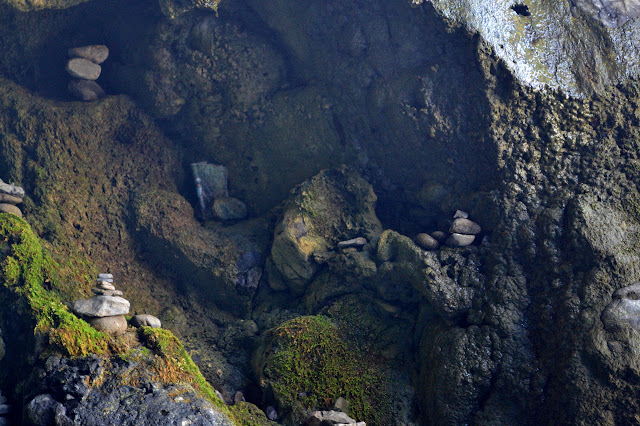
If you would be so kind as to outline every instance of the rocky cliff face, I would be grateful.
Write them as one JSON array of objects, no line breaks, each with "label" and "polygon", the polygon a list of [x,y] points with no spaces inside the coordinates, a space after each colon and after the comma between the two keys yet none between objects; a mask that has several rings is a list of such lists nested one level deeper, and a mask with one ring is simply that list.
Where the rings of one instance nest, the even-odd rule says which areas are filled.
[{"label": "rocky cliff face", "polygon": [[[18,181],[27,191],[23,212],[67,277],[53,289],[64,302],[88,293],[90,276],[105,268],[117,273],[134,311],[152,311],[182,340],[206,378],[229,404],[238,390],[282,424],[297,424],[311,409],[329,409],[338,396],[352,399],[351,414],[372,424],[539,424],[543,423],[627,424],[638,417],[638,307],[640,204],[640,178],[637,64],[637,7],[634,2],[504,1],[360,2],[234,1],[222,2],[217,15],[203,9],[186,12],[193,4],[158,5],[155,1],[87,3],[57,11],[19,13],[6,4],[0,5],[0,34],[6,54],[0,58],[0,179]],[[229,195],[246,202],[250,218],[233,224],[195,220],[197,200],[188,165],[195,160],[223,164],[229,169]],[[66,92],[65,49],[88,43],[107,43],[113,54],[103,66],[103,85],[109,96],[94,103],[71,102]],[[455,210],[464,210],[483,228],[471,245],[426,251],[412,241],[418,232],[448,231]],[[146,360],[70,361],[57,356],[55,363],[43,360],[42,396],[53,393],[61,364],[88,369],[92,361],[133,372]],[[86,403],[76,417],[108,406],[122,422],[129,418],[117,400],[96,400],[107,384],[97,382],[80,397]],[[190,382],[174,374],[154,394],[154,402]],[[6,373],[37,341],[6,354],[0,369]],[[238,397],[246,422],[267,422],[265,417]],[[0,385],[5,395],[24,379],[13,376]],[[135,403],[148,409],[156,404],[137,395]],[[34,324],[14,325],[24,335]],[[60,411],[53,401],[43,413]]]}]

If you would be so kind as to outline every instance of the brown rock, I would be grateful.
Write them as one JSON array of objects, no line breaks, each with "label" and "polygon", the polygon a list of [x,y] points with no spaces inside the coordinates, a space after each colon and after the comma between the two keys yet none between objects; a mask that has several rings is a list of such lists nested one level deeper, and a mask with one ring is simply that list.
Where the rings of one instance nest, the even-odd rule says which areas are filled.
[{"label": "brown rock", "polygon": [[19,217],[23,217],[22,214],[21,210],[19,208],[12,204],[2,203],[0,203],[0,212],[13,214]]},{"label": "brown rock", "polygon": [[122,315],[115,316],[110,316],[97,318],[93,318],[89,319],[89,324],[98,330],[111,334],[115,335],[124,333],[127,328],[127,323],[126,318]]},{"label": "brown rock", "polygon": [[6,203],[16,205],[22,203],[22,198],[16,197],[8,194],[0,193],[0,203]]}]

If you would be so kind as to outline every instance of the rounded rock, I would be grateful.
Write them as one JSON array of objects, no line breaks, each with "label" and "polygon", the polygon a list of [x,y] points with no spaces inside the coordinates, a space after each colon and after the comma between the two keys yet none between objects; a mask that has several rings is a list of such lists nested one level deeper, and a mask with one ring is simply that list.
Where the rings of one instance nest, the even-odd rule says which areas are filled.
[{"label": "rounded rock", "polygon": [[221,220],[235,220],[244,219],[247,215],[247,210],[246,206],[242,201],[232,197],[222,197],[216,199],[213,204],[212,209],[215,217]]},{"label": "rounded rock", "polygon": [[21,211],[19,208],[12,204],[2,203],[0,203],[0,212],[12,214],[22,218],[23,216]]},{"label": "rounded rock", "polygon": [[444,243],[446,241],[448,234],[442,231],[435,231],[430,234],[430,235],[440,243]]},{"label": "rounded rock", "polygon": [[450,228],[449,232],[453,233],[469,235],[475,235],[481,232],[481,227],[476,223],[468,219],[462,218],[456,218],[453,222]]},{"label": "rounded rock", "polygon": [[94,101],[106,96],[104,91],[99,84],[91,80],[76,79],[71,81],[68,85],[68,89],[71,95],[78,99],[83,101],[88,102]]},{"label": "rounded rock", "polygon": [[81,58],[74,58],[69,60],[66,67],[67,72],[73,77],[88,80],[96,80],[100,75],[101,71],[101,67],[93,62],[87,59]]},{"label": "rounded rock", "polygon": [[123,333],[127,328],[127,323],[126,318],[122,315],[117,315],[115,316],[109,316],[97,318],[92,318],[88,321],[91,326],[100,331],[115,335]]},{"label": "rounded rock", "polygon": [[455,218],[453,219],[461,218],[468,219],[469,216],[468,213],[460,210],[456,210],[456,211],[453,217]]},{"label": "rounded rock", "polygon": [[0,193],[0,203],[4,203],[16,205],[22,203],[22,198],[16,197],[8,194]]},{"label": "rounded rock", "polygon": [[101,64],[103,62],[108,58],[109,54],[109,50],[107,46],[103,45],[87,45],[89,46],[84,46],[72,48],[68,50],[68,57],[74,57],[85,58],[97,64]]},{"label": "rounded rock", "polygon": [[446,241],[446,245],[453,247],[464,247],[472,244],[475,239],[475,235],[462,234],[456,233],[452,233]]},{"label": "rounded rock", "polygon": [[416,236],[414,240],[417,245],[426,250],[436,250],[439,246],[439,242],[434,238],[430,235],[425,233],[421,233]]},{"label": "rounded rock", "polygon": [[161,321],[156,317],[151,315],[145,314],[141,314],[139,315],[135,315],[131,320],[131,324],[136,327],[140,327],[145,326],[153,328],[161,328]]}]

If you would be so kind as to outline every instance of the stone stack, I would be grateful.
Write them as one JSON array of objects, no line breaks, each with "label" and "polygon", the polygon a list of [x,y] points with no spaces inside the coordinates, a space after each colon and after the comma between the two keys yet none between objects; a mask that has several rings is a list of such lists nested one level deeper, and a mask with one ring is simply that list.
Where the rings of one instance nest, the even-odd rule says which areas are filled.
[{"label": "stone stack", "polygon": [[464,247],[473,243],[476,235],[480,233],[482,229],[478,224],[468,219],[468,214],[458,209],[454,215],[454,219],[449,229],[449,234],[442,231],[435,231],[430,234],[422,233],[418,234],[414,240],[417,245],[427,250],[435,250],[442,244],[452,247]]},{"label": "stone stack", "polygon": [[96,81],[99,77],[101,73],[101,65],[107,58],[109,54],[109,49],[103,45],[90,45],[88,46],[76,47],[68,50],[68,55],[71,59],[67,63],[66,70],[74,79],[69,83],[68,88],[71,95],[83,101],[94,101],[105,96],[105,92]]},{"label": "stone stack", "polygon": [[89,299],[74,301],[72,309],[74,312],[86,318],[90,325],[100,331],[106,332],[114,335],[121,334],[127,329],[127,322],[124,316],[129,313],[130,304],[129,301],[121,297],[123,295],[122,291],[117,290],[113,284],[113,276],[110,274],[99,274],[97,280],[97,286],[92,290],[95,295]]},{"label": "stone stack", "polygon": [[24,189],[16,185],[4,183],[0,178],[0,212],[13,214],[19,217],[22,217],[22,211],[16,206],[21,203],[22,203],[25,193]]}]

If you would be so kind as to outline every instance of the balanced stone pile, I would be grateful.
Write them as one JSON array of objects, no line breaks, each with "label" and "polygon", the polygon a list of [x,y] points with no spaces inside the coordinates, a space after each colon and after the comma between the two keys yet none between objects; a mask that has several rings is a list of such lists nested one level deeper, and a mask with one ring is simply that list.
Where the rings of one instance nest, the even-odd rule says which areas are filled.
[{"label": "balanced stone pile", "polygon": [[25,193],[24,189],[16,185],[4,183],[0,178],[0,212],[13,214],[19,217],[22,217],[22,211],[16,206],[21,203],[22,203]]},{"label": "balanced stone pile", "polygon": [[92,289],[94,296],[89,299],[74,301],[72,309],[75,313],[84,316],[91,325],[98,330],[117,335],[123,333],[127,327],[127,322],[124,316],[129,313],[130,304],[129,301],[121,297],[123,293],[114,287],[112,274],[98,274],[97,287]]},{"label": "balanced stone pile", "polygon": [[478,224],[468,219],[468,214],[458,209],[454,215],[454,219],[449,229],[449,234],[442,231],[435,231],[430,234],[420,233],[414,238],[417,245],[427,250],[435,250],[442,244],[452,247],[464,247],[473,243],[476,235],[480,233],[482,229]]},{"label": "balanced stone pile", "polygon": [[191,163],[191,167],[196,187],[196,193],[198,201],[198,215],[204,220],[212,218],[224,221],[237,220],[244,219],[247,215],[247,209],[245,204],[240,200],[229,196],[227,185],[228,175],[227,168],[221,165],[210,164],[206,162]]},{"label": "balanced stone pile", "polygon": [[68,55],[71,59],[67,63],[66,70],[74,79],[68,84],[68,89],[72,96],[84,101],[94,101],[105,96],[105,92],[96,81],[99,77],[101,73],[101,65],[107,58],[109,54],[109,49],[103,45],[88,45],[90,46],[76,47],[68,50]]}]

